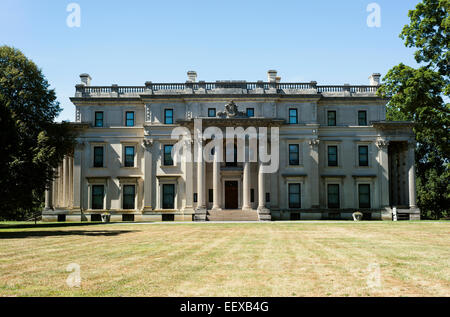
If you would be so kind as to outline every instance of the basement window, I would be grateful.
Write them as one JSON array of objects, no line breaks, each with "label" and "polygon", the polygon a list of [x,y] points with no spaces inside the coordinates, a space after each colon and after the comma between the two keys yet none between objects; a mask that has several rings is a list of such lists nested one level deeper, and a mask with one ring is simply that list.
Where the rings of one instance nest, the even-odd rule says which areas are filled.
[{"label": "basement window", "polygon": [[174,220],[174,215],[172,214],[163,214],[162,217],[162,221],[165,222],[173,222]]},{"label": "basement window", "polygon": [[122,221],[125,222],[134,222],[134,214],[123,214],[122,217]]}]

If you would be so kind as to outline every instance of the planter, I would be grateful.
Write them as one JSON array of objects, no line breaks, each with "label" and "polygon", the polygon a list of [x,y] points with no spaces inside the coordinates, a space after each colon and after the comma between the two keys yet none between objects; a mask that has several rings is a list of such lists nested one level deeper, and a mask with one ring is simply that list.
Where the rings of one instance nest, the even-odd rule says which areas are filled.
[{"label": "planter", "polygon": [[109,223],[111,218],[111,215],[109,214],[102,214],[101,219],[102,217],[102,222],[105,223]]},{"label": "planter", "polygon": [[356,221],[361,221],[363,217],[363,214],[360,212],[355,212],[351,215],[353,216],[353,220]]}]

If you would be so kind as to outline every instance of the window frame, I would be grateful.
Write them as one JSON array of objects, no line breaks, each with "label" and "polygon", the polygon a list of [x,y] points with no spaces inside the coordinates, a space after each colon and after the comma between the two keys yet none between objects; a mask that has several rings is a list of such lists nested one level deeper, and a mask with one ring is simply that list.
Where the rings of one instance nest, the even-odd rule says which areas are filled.
[{"label": "window frame", "polygon": [[[125,114],[125,126],[128,127],[134,127],[135,125],[135,111],[126,111]],[[132,119],[130,119],[128,118],[128,114],[132,114]],[[128,124],[130,120],[132,120],[132,124],[130,125]]]},{"label": "window frame", "polygon": [[[361,167],[369,167],[369,146],[367,145],[358,145],[358,166]],[[366,149],[366,154],[365,152],[366,157],[366,161],[362,161],[361,158],[362,155],[365,155],[361,153],[361,149],[364,148]]]},{"label": "window frame", "polygon": [[[105,185],[103,184],[92,184],[91,187],[91,204],[90,209],[93,210],[102,210],[106,209],[104,207],[105,189]],[[101,208],[97,208],[97,206],[95,206],[95,198],[99,196],[98,194],[95,194],[95,188],[100,188],[98,187],[102,187],[101,202]]]},{"label": "window frame", "polygon": [[[288,113],[288,122],[291,126],[292,125],[298,124],[299,120],[298,119],[298,109],[296,108],[289,108]],[[295,118],[295,122],[291,122],[291,119],[294,118],[294,116],[291,115],[291,111],[295,111]]]},{"label": "window frame", "polygon": [[[289,183],[288,186],[288,205],[289,209],[301,209],[302,202],[301,201],[301,183]],[[295,204],[295,203],[291,201],[291,195],[298,195],[298,204]],[[293,186],[298,186],[298,193],[295,193],[291,192],[291,187],[295,187]]]},{"label": "window frame", "polygon": [[[136,167],[135,165],[136,151],[136,147],[133,145],[124,145],[124,155],[123,166],[131,168],[132,167]],[[132,148],[133,150],[133,157],[132,161],[128,161],[127,160],[128,155],[127,153],[127,149],[129,149]],[[127,165],[130,163],[128,162],[131,162],[131,165]]]},{"label": "window frame", "polygon": [[[338,151],[338,146],[336,145],[328,145],[327,148],[327,166],[330,167],[337,167],[339,166]],[[336,158],[335,161],[330,160],[330,156],[334,154],[330,154],[330,150],[331,148],[335,148],[336,149],[336,153],[335,154]]]},{"label": "window frame", "polygon": [[[327,126],[337,126],[337,114],[336,110],[328,110],[327,113]],[[330,124],[330,114],[334,113],[332,114],[334,114],[334,124]]]},{"label": "window frame", "polygon": [[[164,124],[169,124],[174,124],[174,112],[173,108],[166,108],[168,109],[164,109]],[[168,120],[170,117],[171,121],[170,123],[168,121]],[[171,114],[171,116],[168,116],[169,111]]]},{"label": "window frame", "polygon": [[[104,168],[105,166],[105,147],[101,145],[94,145],[93,148],[93,168]],[[101,149],[101,165],[98,165],[97,156],[96,150],[98,149]]]},{"label": "window frame", "polygon": [[[359,185],[358,183],[358,205],[360,209],[371,209],[372,204],[371,201],[371,184],[364,183],[360,183]],[[368,196],[368,202],[367,204],[363,204],[361,201],[361,196],[362,196],[361,192],[361,188],[364,187],[368,188],[368,190],[367,194],[365,193],[363,194]]]},{"label": "window frame", "polygon": [[[328,185],[327,183],[327,205],[328,209],[339,209],[340,207],[340,184],[333,183],[329,183]],[[336,187],[337,189],[337,193],[333,193],[333,195],[337,195],[337,202],[336,204],[330,203],[330,187]]]},{"label": "window frame", "polygon": [[[255,117],[255,108],[246,108],[246,116],[250,118],[251,116],[251,118]],[[249,111],[252,111],[252,115],[249,114]]]},{"label": "window frame", "polygon": [[[162,189],[161,187],[162,194],[161,192],[162,196],[161,198],[162,200],[162,209],[167,210],[174,210],[175,208],[176,192],[176,188],[175,184],[171,183],[166,183],[168,184],[162,184]],[[172,196],[172,205],[168,206],[166,205],[165,198],[166,194],[167,195],[164,189],[170,187],[174,188],[173,189]]]},{"label": "window frame", "polygon": [[[137,193],[135,184],[123,184],[122,187],[122,209],[125,210],[136,210],[136,193]],[[131,196],[130,194],[126,194],[126,192],[125,188],[130,188],[132,187],[133,189],[133,201],[132,208],[125,208],[129,206],[127,205],[126,207],[126,196]]]},{"label": "window frame", "polygon": [[[94,114],[94,127],[99,128],[104,127],[104,111],[95,111]],[[98,119],[97,116],[99,114],[101,114],[102,119]],[[101,125],[96,124],[100,121],[101,121]]]},{"label": "window frame", "polygon": [[[173,158],[171,154],[172,150],[174,145],[172,144],[164,144],[163,147],[163,166],[175,166]],[[170,148],[169,147],[171,148],[170,153],[168,153],[166,152],[166,148]],[[169,158],[167,156],[168,155],[170,155],[170,161]]]},{"label": "window frame", "polygon": [[[208,118],[215,118],[217,115],[216,108],[208,108]],[[215,115],[211,115],[211,112],[215,113],[213,114]]]},{"label": "window frame", "polygon": [[[358,110],[357,119],[358,117],[358,126],[368,126],[368,115],[367,110]],[[361,124],[361,123],[360,119],[361,121],[360,114],[363,113],[364,113],[364,124]]]},{"label": "window frame", "polygon": [[[288,154],[289,166],[299,166],[300,164],[300,145],[298,144],[288,144]],[[291,156],[292,154],[296,154],[296,160],[291,160]],[[295,151],[293,152],[291,151],[291,147],[295,147],[296,149],[296,153]]]}]

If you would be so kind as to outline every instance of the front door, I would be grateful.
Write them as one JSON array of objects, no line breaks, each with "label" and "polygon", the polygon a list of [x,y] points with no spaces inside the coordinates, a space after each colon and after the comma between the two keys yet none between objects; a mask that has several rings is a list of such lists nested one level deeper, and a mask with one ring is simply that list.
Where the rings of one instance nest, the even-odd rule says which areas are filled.
[{"label": "front door", "polygon": [[225,184],[225,209],[238,209],[238,182],[236,181],[226,181]]}]

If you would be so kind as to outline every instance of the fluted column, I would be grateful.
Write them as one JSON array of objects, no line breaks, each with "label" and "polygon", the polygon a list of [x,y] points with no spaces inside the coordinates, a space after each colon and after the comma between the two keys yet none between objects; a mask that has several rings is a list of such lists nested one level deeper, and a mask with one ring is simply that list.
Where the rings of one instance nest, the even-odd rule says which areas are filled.
[{"label": "fluted column", "polygon": [[152,170],[153,166],[152,161],[152,152],[151,152],[153,144],[153,140],[144,140],[143,144],[144,150],[144,211],[152,211],[153,207],[152,206],[152,181],[153,183],[152,176]]},{"label": "fluted column", "polygon": [[251,209],[250,202],[250,164],[251,163],[246,160],[244,163],[243,176],[243,205],[242,209]]},{"label": "fluted column", "polygon": [[411,209],[413,209],[417,208],[416,201],[416,186],[415,165],[415,150],[416,142],[409,142],[408,147],[408,163],[409,171],[408,169],[409,189],[409,205]]},{"label": "fluted column", "polygon": [[52,210],[53,204],[52,192],[53,182],[49,185],[49,187],[45,192],[45,211]]},{"label": "fluted column", "polygon": [[68,156],[65,156],[63,162],[63,207],[68,207],[69,186],[69,163]]},{"label": "fluted column", "polygon": [[184,209],[185,214],[193,214],[193,192],[194,194],[193,187],[193,169],[192,146],[192,141],[187,139],[184,145],[185,147],[184,155],[185,157],[185,163],[184,161],[185,167],[185,195],[186,193]]},{"label": "fluted column", "polygon": [[197,192],[198,204],[197,202],[198,209],[206,209],[205,190],[205,164],[203,156],[203,141],[199,142],[197,157],[197,188],[198,194]]},{"label": "fluted column", "polygon": [[261,162],[259,163],[258,178],[258,210],[266,209],[265,208],[265,179],[263,171],[263,163]]},{"label": "fluted column", "polygon": [[311,163],[310,161],[311,170],[309,170],[310,178],[309,177],[311,192],[310,190],[311,204],[311,208],[320,208],[319,197],[319,156],[318,149],[320,141],[316,139],[309,140],[310,150],[310,156]]},{"label": "fluted column", "polygon": [[213,172],[213,209],[216,210],[220,209],[219,200],[220,180],[220,162],[218,158],[218,151],[214,151]]},{"label": "fluted column", "polygon": [[[82,205],[86,205],[82,202],[82,159],[83,155],[84,143],[80,143],[75,146],[73,159],[72,178],[72,210],[82,211]],[[88,204],[88,210],[90,207]]]}]

